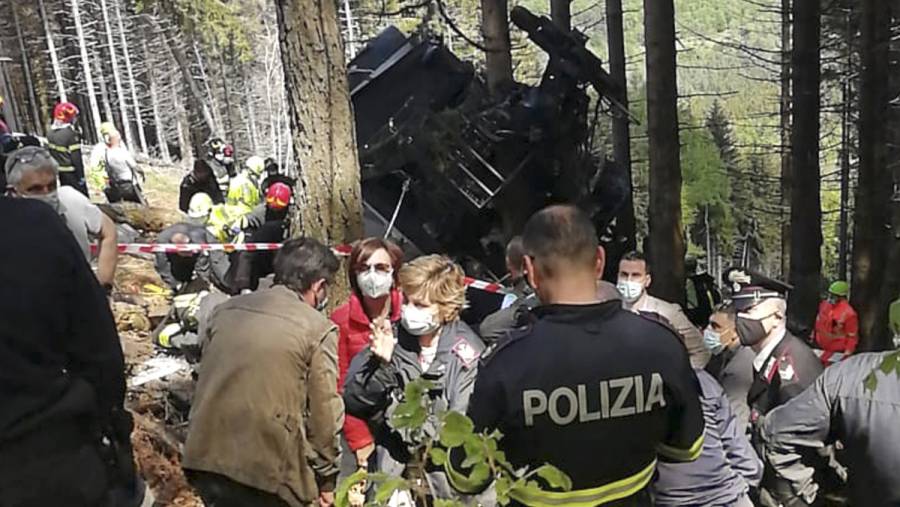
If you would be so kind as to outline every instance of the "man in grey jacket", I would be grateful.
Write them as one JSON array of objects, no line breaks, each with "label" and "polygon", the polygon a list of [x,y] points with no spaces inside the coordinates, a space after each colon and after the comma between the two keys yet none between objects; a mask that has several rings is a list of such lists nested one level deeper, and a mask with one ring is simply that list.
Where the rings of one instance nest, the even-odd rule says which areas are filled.
[{"label": "man in grey jacket", "polygon": [[815,452],[839,440],[846,450],[840,456],[847,466],[851,505],[873,507],[900,505],[900,481],[897,477],[900,469],[900,377],[897,372],[900,352],[858,354],[826,369],[808,389],[768,414],[763,431],[766,458],[780,477],[789,482],[797,497],[796,502],[783,502],[787,505],[805,505],[814,503],[819,487],[813,480],[814,470],[808,463],[815,462]]}]

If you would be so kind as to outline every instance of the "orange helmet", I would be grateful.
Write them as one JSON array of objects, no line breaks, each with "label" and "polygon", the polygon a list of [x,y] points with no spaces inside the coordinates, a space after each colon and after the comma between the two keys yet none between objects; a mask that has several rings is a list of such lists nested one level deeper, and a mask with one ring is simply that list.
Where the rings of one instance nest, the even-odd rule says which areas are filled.
[{"label": "orange helmet", "polygon": [[278,210],[286,208],[291,200],[292,194],[291,188],[284,183],[276,182],[269,187],[266,193],[266,203],[269,208]]},{"label": "orange helmet", "polygon": [[70,124],[79,113],[79,110],[77,106],[69,102],[62,102],[55,105],[53,112],[53,118]]}]

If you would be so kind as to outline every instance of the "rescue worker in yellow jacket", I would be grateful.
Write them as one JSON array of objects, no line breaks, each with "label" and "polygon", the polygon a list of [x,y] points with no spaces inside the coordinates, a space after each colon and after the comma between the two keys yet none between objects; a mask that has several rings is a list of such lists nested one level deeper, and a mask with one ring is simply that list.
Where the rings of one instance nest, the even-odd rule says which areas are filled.
[{"label": "rescue worker in yellow jacket", "polygon": [[230,181],[226,199],[228,205],[245,207],[249,210],[254,208],[262,202],[262,198],[259,188],[259,182],[264,171],[265,167],[265,162],[260,156],[250,156],[245,163],[245,168]]},{"label": "rescue worker in yellow jacket", "polygon": [[191,199],[187,215],[196,223],[205,224],[209,232],[219,241],[223,243],[243,243],[244,229],[247,222],[247,216],[253,210],[242,205],[214,204],[211,197],[205,193],[197,193]]}]

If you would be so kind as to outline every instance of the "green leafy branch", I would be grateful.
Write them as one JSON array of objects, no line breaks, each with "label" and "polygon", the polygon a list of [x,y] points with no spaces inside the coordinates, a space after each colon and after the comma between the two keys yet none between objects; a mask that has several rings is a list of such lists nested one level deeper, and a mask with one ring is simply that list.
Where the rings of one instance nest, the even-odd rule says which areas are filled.
[{"label": "green leafy branch", "polygon": [[[420,378],[404,387],[404,396],[390,419],[395,429],[408,432],[415,445],[405,478],[360,470],[342,482],[336,493],[336,506],[351,507],[350,496],[352,487],[364,481],[375,489],[371,504],[384,505],[396,491],[410,491],[419,505],[427,504],[430,493],[426,476],[427,465],[443,467],[453,485],[469,492],[480,491],[493,481],[498,504],[507,506],[513,498],[538,496],[542,491],[538,477],[552,488],[570,491],[573,483],[566,474],[554,466],[546,464],[532,470],[524,469],[516,470],[498,445],[503,436],[497,429],[490,433],[476,432],[472,420],[458,412],[447,411],[438,414],[439,431],[437,435],[429,435],[425,428],[433,403],[427,393],[433,388],[433,383]],[[458,466],[463,470],[456,470],[450,462],[450,453],[462,451],[465,457]],[[435,507],[463,506],[458,500],[434,499]]]},{"label": "green leafy branch", "polygon": [[879,367],[871,372],[865,380],[865,386],[868,391],[873,391],[877,388],[878,382],[878,378],[877,374],[879,371],[885,375],[893,374],[900,377],[900,351],[899,351],[886,355]]}]

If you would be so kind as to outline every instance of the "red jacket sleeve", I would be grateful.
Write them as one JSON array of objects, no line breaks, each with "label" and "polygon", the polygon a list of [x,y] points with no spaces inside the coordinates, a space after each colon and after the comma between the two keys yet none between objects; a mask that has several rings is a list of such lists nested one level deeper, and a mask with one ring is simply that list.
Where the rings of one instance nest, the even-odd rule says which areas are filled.
[{"label": "red jacket sleeve", "polygon": [[[332,321],[339,327],[338,350],[338,392],[343,393],[346,376],[353,357],[351,353],[349,318],[349,306],[345,305],[337,309],[332,315]],[[373,438],[364,420],[346,414],[343,428],[344,436],[351,450],[355,451],[373,443]]]}]

